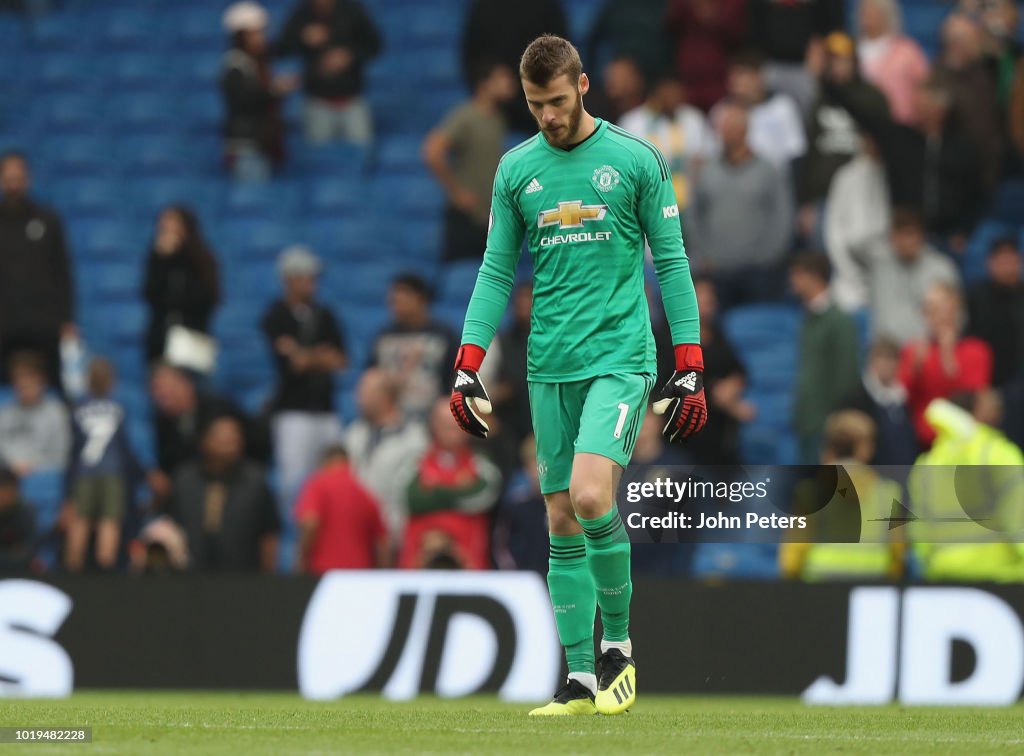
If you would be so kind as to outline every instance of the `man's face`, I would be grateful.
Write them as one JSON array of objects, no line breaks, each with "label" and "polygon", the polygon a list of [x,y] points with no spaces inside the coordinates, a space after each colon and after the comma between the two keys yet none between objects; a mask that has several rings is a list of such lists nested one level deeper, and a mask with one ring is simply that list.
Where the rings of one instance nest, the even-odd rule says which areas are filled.
[{"label": "man's face", "polygon": [[539,129],[550,145],[557,147],[566,147],[572,143],[578,130],[583,114],[582,96],[589,92],[589,81],[585,73],[581,75],[578,83],[572,82],[567,74],[563,74],[551,80],[546,86],[540,86],[526,80],[522,84],[529,108],[538,124]]},{"label": "man's face", "polygon": [[314,299],[317,286],[317,280],[315,276],[301,275],[294,275],[285,279],[285,288],[289,298],[302,302],[310,302]]},{"label": "man's face", "polygon": [[12,372],[11,381],[18,403],[23,406],[35,406],[41,401],[45,393],[46,383],[44,377],[33,369],[19,368]]},{"label": "man's face", "polygon": [[728,89],[730,94],[737,99],[749,105],[759,102],[763,96],[763,83],[761,74],[758,68],[737,65],[730,70],[728,78]]},{"label": "man's face", "polygon": [[152,397],[155,405],[162,414],[173,417],[179,417],[190,411],[194,405],[195,393],[187,377],[174,368],[165,366],[156,369],[151,379],[150,388]]},{"label": "man's face", "polygon": [[856,70],[856,66],[853,58],[839,55],[830,55],[827,60],[826,67],[826,77],[831,81],[840,84],[848,83],[853,79]]},{"label": "man's face", "polygon": [[232,418],[222,418],[213,422],[207,431],[203,443],[203,450],[205,458],[211,463],[232,464],[241,458],[244,444],[241,430],[237,421]]},{"label": "man's face", "polygon": [[422,295],[410,287],[403,285],[396,285],[389,291],[389,305],[396,320],[401,323],[413,320],[421,314],[426,305]]},{"label": "man's face", "polygon": [[383,372],[375,367],[364,372],[357,386],[356,395],[357,405],[362,415],[370,419],[377,417],[388,404],[388,392],[385,384],[386,378]]},{"label": "man's face", "polygon": [[458,451],[469,444],[469,436],[460,429],[451,413],[447,399],[442,399],[435,405],[430,417],[430,426],[431,432],[438,446],[446,451]]},{"label": "man's face", "polygon": [[889,350],[877,349],[872,352],[869,363],[869,368],[871,372],[880,383],[886,386],[896,383],[899,364],[899,355],[891,352]]},{"label": "man's face", "polygon": [[515,98],[516,94],[516,80],[511,70],[505,66],[497,66],[492,71],[484,83],[487,95],[496,102],[507,102]]},{"label": "man's face", "polygon": [[748,118],[746,114],[742,108],[734,104],[726,104],[717,114],[715,125],[724,148],[728,151],[741,148],[747,141]]},{"label": "man's face", "polygon": [[958,329],[960,313],[958,300],[947,290],[940,286],[935,286],[927,292],[923,305],[923,310],[927,327],[930,334],[936,336],[948,329]]},{"label": "man's face", "polygon": [[907,263],[913,262],[919,258],[924,244],[924,237],[923,230],[915,224],[894,228],[891,235],[892,245],[898,259]]},{"label": "man's face", "polygon": [[24,161],[16,157],[9,157],[0,164],[0,189],[5,200],[11,201],[23,198],[27,193],[30,179],[27,166]]},{"label": "man's face", "polygon": [[1009,287],[1021,283],[1021,271],[1022,265],[1020,252],[1014,246],[1006,245],[989,257],[987,265],[990,277],[996,284]]}]

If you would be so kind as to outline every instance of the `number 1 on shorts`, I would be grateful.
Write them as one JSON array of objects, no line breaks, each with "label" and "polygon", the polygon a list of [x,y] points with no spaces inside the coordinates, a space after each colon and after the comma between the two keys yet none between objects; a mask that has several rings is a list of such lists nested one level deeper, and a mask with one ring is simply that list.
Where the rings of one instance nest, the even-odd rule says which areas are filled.
[{"label": "number 1 on shorts", "polygon": [[620,438],[625,421],[629,411],[629,405],[622,403],[618,403],[619,415],[613,434],[616,439]]}]

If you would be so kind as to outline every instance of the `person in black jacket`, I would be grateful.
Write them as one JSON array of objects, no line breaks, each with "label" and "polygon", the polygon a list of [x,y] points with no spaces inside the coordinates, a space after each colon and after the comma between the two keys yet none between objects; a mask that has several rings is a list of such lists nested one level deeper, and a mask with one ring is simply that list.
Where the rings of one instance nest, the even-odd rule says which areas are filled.
[{"label": "person in black jacket", "polygon": [[7,382],[9,358],[18,351],[36,351],[44,356],[49,384],[55,387],[61,386],[59,345],[62,336],[71,336],[77,331],[73,322],[73,283],[61,220],[52,210],[36,202],[29,196],[30,172],[27,158],[19,153],[7,153],[0,157],[0,307],[0,382]]},{"label": "person in black jacket", "polygon": [[272,76],[269,49],[266,37],[267,15],[265,10],[255,2],[236,2],[225,11],[223,22],[225,30],[229,33],[231,46],[224,60],[221,83],[227,113],[225,127],[225,159],[235,178],[241,181],[264,181],[269,178],[273,167],[281,165],[284,158],[284,132],[280,104],[281,98],[296,87],[297,81],[291,76]]},{"label": "person in black jacket", "polygon": [[277,53],[282,56],[302,56],[304,63],[303,89],[307,98],[304,115],[306,140],[312,143],[323,143],[335,140],[345,140],[364,145],[372,142],[373,132],[370,106],[362,97],[364,65],[380,52],[382,44],[379,32],[361,4],[355,0],[299,0],[276,44]]},{"label": "person in black jacket", "polygon": [[987,263],[988,276],[968,292],[968,333],[982,339],[991,345],[994,358],[992,384],[1000,388],[1016,379],[1024,380],[1024,282],[1021,252],[1013,238],[1000,238],[991,245]]},{"label": "person in black jacket", "polygon": [[219,299],[219,280],[217,263],[202,235],[197,218],[190,210],[181,206],[171,206],[164,209],[158,218],[155,236],[146,266],[144,296],[150,307],[150,318],[146,342],[146,362],[150,363],[164,355],[168,330],[171,326],[178,325],[208,334],[210,321]]},{"label": "person in black jacket", "polygon": [[317,280],[321,270],[320,260],[307,247],[293,246],[284,250],[277,261],[283,287],[283,296],[269,306],[262,319],[261,327],[274,358],[278,374],[278,383],[273,402],[273,432],[279,496],[283,504],[289,505],[305,479],[317,468],[327,449],[341,441],[342,427],[335,410],[334,377],[347,363],[342,332],[332,311],[316,297]]},{"label": "person in black jacket", "polygon": [[[473,0],[468,11],[463,31],[461,56],[463,75],[468,85],[472,82],[473,74],[482,61],[488,60],[507,65],[517,73],[523,51],[537,37],[546,33],[569,37],[566,19],[558,0],[518,0],[512,3],[505,0]],[[524,98],[517,97],[506,103],[505,112],[510,130],[532,134],[537,130],[536,122],[528,109]]]}]

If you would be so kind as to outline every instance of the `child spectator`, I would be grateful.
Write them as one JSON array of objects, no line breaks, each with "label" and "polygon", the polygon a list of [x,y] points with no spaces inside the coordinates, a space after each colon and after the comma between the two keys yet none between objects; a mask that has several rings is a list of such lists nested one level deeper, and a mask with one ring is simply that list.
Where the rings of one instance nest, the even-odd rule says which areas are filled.
[{"label": "child spectator", "polygon": [[88,374],[88,394],[75,408],[72,414],[72,451],[69,463],[68,489],[77,507],[69,524],[65,555],[65,566],[69,571],[80,572],[85,565],[89,543],[94,531],[96,536],[95,559],[100,569],[109,570],[115,568],[120,549],[122,523],[132,498],[133,484],[142,477],[142,470],[130,446],[126,429],[124,408],[111,398],[116,382],[115,368],[106,359],[96,358],[90,364]]}]

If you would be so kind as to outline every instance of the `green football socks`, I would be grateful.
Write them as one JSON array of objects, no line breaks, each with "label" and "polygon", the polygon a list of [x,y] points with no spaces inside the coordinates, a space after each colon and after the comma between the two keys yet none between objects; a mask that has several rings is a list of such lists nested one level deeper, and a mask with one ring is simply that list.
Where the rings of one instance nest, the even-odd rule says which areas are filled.
[{"label": "green football socks", "polygon": [[609,512],[595,519],[577,518],[583,528],[586,547],[587,560],[596,590],[597,603],[600,608],[605,640],[614,642],[625,641],[629,639],[629,607],[632,590],[630,571],[631,548],[629,539],[616,506],[613,504]]},{"label": "green football socks", "polygon": [[587,550],[583,534],[568,536],[550,535],[549,569],[547,579],[557,629],[560,641],[565,650],[569,673],[585,673],[593,675],[595,670],[594,641],[594,620],[597,607],[597,601],[594,584],[588,564]]}]

